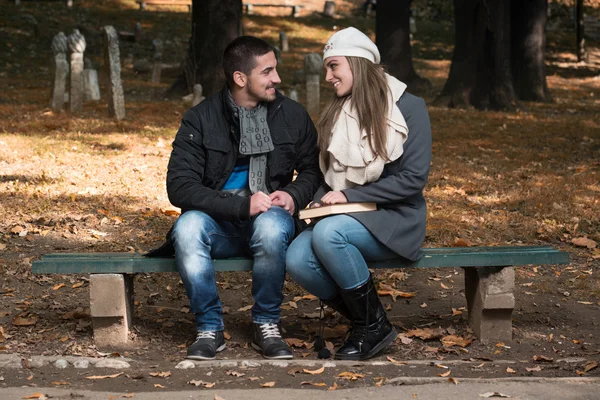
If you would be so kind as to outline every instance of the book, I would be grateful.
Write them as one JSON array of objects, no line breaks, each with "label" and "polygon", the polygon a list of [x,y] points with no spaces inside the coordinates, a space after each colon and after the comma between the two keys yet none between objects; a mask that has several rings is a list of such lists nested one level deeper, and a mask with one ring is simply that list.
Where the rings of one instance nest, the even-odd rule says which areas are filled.
[{"label": "book", "polygon": [[377,207],[375,203],[364,202],[362,203],[345,203],[329,205],[324,205],[320,207],[309,208],[299,211],[299,219],[308,219],[321,217],[329,215],[358,212],[373,211],[377,210]]}]

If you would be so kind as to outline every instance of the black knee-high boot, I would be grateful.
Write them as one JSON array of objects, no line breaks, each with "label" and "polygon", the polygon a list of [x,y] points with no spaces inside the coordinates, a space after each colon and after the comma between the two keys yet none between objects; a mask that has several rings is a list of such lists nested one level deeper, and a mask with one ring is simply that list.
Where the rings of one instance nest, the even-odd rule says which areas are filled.
[{"label": "black knee-high boot", "polygon": [[326,305],[336,311],[347,319],[352,320],[352,316],[341,295],[339,291],[336,294],[327,299],[319,299]]},{"label": "black knee-high boot", "polygon": [[381,303],[371,276],[369,280],[359,287],[353,289],[341,291],[341,296],[352,317],[352,331],[350,336],[346,342],[335,354],[335,359],[348,360],[365,360],[374,356],[388,346],[395,340],[397,333],[388,320],[384,309]]}]

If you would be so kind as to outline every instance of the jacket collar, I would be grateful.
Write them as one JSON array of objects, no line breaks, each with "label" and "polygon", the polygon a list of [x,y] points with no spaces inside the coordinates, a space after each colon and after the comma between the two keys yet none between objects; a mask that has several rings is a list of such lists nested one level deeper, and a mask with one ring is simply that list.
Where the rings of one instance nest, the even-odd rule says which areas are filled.
[{"label": "jacket collar", "polygon": [[[224,112],[226,118],[230,124],[238,124],[233,115],[233,110],[227,98],[228,94],[227,92],[228,90],[227,86],[225,86],[220,93],[221,102]],[[278,91],[276,91],[276,97],[274,101],[266,103],[268,112],[268,120],[270,120],[274,114],[279,108],[285,97]]]}]

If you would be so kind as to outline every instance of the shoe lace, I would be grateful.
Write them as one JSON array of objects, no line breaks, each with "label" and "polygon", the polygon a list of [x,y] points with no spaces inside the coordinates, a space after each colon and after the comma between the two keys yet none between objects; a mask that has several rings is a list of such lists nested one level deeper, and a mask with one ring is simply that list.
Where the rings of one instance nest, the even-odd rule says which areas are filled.
[{"label": "shoe lace", "polygon": [[281,338],[281,334],[279,333],[279,329],[277,324],[271,323],[268,323],[260,325],[260,328],[265,339],[270,338]]},{"label": "shoe lace", "polygon": [[197,333],[196,341],[202,339],[215,339],[216,337],[216,332],[212,331],[201,331]]}]

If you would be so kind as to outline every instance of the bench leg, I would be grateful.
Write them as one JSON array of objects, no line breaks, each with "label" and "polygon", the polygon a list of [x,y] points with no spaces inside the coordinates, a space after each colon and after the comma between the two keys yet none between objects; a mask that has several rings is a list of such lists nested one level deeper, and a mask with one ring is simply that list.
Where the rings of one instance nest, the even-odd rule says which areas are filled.
[{"label": "bench leg", "polygon": [[465,267],[465,293],[469,315],[469,324],[482,343],[489,343],[507,341],[512,341],[512,314],[515,302],[514,297],[514,267],[485,268]]},{"label": "bench leg", "polygon": [[293,18],[297,17],[298,11],[299,11],[299,7],[295,6],[292,6],[291,17]]},{"label": "bench leg", "polygon": [[90,277],[90,307],[95,344],[99,348],[122,347],[127,346],[129,329],[131,325],[131,321],[133,306],[133,279],[132,275],[126,274],[92,274]]}]

